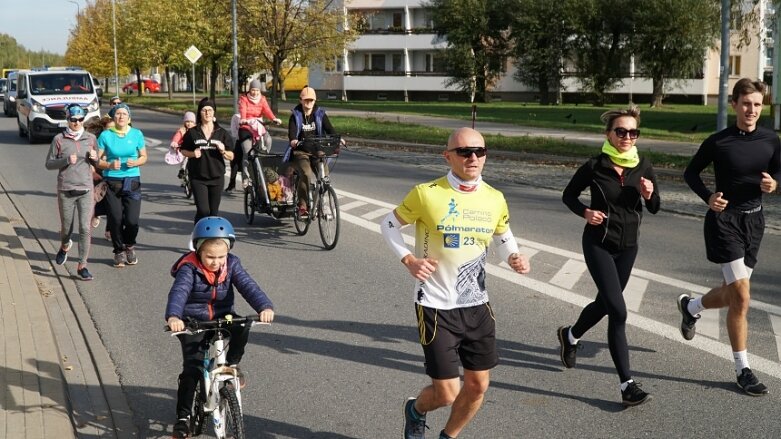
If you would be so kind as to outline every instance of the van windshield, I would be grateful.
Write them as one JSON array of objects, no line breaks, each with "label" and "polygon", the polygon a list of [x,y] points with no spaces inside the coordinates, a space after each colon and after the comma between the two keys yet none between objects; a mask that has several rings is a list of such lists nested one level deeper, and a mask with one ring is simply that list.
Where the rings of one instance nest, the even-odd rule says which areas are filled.
[{"label": "van windshield", "polygon": [[92,93],[93,89],[89,75],[84,73],[54,73],[42,75],[30,75],[30,91],[32,95],[77,94]]}]

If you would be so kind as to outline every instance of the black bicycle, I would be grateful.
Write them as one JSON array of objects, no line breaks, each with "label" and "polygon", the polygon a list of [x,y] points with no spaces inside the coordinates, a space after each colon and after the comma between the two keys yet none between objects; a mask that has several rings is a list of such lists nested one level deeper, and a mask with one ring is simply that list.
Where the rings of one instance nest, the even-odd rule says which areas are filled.
[{"label": "black bicycle", "polygon": [[189,177],[189,174],[186,168],[180,169],[179,175],[180,181],[180,185],[183,189],[186,198],[189,199],[192,197],[192,188]]},{"label": "black bicycle", "polygon": [[295,208],[293,218],[295,227],[299,235],[306,234],[311,223],[316,219],[323,245],[328,250],[335,248],[340,234],[340,214],[338,200],[329,176],[325,171],[327,167],[335,161],[338,156],[341,145],[341,136],[335,135],[306,138],[301,143],[301,150],[310,151],[314,162],[313,171],[316,177],[316,182],[310,182],[307,199],[299,200],[298,187],[301,177],[297,172],[294,184],[294,206],[305,205],[307,215]]}]

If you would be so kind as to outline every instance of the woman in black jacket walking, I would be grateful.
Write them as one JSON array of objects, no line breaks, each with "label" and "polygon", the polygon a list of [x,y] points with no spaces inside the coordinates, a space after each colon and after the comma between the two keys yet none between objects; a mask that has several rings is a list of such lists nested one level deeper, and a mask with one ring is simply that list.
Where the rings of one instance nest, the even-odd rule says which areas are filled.
[{"label": "woman in black jacket walking", "polygon": [[233,160],[233,143],[229,133],[218,124],[215,117],[216,104],[207,98],[203,98],[199,103],[196,115],[196,126],[189,129],[184,135],[181,150],[182,154],[189,159],[187,165],[193,195],[196,206],[196,212],[194,223],[207,216],[218,216],[225,176],[226,165],[225,161]]},{"label": "woman in black jacket walking", "polygon": [[[639,157],[635,143],[640,133],[638,128],[640,112],[636,106],[623,110],[611,110],[602,115],[601,120],[606,126],[606,137],[601,154],[592,158],[579,168],[563,192],[563,201],[572,212],[584,218],[586,223],[582,238],[582,244],[585,261],[598,290],[596,299],[584,308],[574,326],[563,326],[558,329],[561,360],[566,368],[575,367],[578,340],[604,317],[608,316],[608,341],[610,353],[618,373],[623,405],[630,406],[641,404],[650,399],[650,395],[642,390],[631,378],[628,347],[625,330],[627,313],[623,292],[629,279],[638,250],[638,241],[644,201],[647,210],[654,215],[660,209],[660,200],[654,170],[649,160]],[[581,202],[578,198],[586,188],[590,188],[590,206]]]}]

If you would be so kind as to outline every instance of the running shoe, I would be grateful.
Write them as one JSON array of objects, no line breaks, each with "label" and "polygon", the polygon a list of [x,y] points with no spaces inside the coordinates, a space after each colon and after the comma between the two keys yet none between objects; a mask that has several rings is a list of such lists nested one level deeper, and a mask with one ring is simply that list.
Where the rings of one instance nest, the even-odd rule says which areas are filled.
[{"label": "running shoe", "polygon": [[681,294],[677,300],[677,307],[682,316],[680,328],[681,333],[684,339],[691,340],[695,337],[695,325],[698,318],[690,314],[688,310],[688,305],[692,298],[686,294]]},{"label": "running shoe", "polygon": [[126,259],[126,263],[129,265],[135,265],[138,263],[138,259],[134,249],[134,246],[127,246],[125,252]]},{"label": "running shoe", "polygon": [[91,227],[93,228],[97,228],[100,224],[101,220],[99,216],[94,216],[91,221]]},{"label": "running shoe", "polygon": [[184,418],[180,419],[174,424],[172,436],[173,439],[184,439],[190,437],[190,433],[188,423],[188,419]]},{"label": "running shoe", "polygon": [[760,383],[757,377],[753,373],[751,369],[747,367],[742,369],[741,374],[737,378],[737,385],[747,394],[751,396],[762,396],[769,393],[768,388],[764,384]]},{"label": "running shoe", "polygon": [[404,435],[404,439],[424,439],[425,437],[426,421],[426,415],[418,415],[417,420],[413,416],[414,404],[417,398],[411,397],[405,403],[403,407],[405,420]]},{"label": "running shoe", "polygon": [[300,218],[307,218],[309,215],[309,213],[306,207],[304,206],[299,206],[298,209],[298,214]]},{"label": "running shoe", "polygon": [[625,390],[621,391],[622,399],[622,404],[626,407],[634,406],[642,404],[650,400],[651,399],[651,395],[640,389],[641,385],[633,381],[634,382],[629,383]]},{"label": "running shoe", "polygon": [[78,268],[77,273],[81,280],[88,281],[93,280],[93,275],[88,271],[87,267],[83,267],[79,269]]},{"label": "running shoe", "polygon": [[57,252],[55,259],[56,264],[59,265],[63,265],[67,260],[67,253],[70,249],[72,245],[72,240],[69,239],[68,243]]},{"label": "running shoe", "polygon": [[571,327],[569,326],[563,326],[558,328],[557,333],[560,344],[560,357],[563,365],[567,368],[573,368],[576,364],[577,344],[570,343],[568,335]]},{"label": "running shoe", "polygon": [[114,267],[120,268],[125,266],[127,262],[126,256],[125,252],[114,253]]}]

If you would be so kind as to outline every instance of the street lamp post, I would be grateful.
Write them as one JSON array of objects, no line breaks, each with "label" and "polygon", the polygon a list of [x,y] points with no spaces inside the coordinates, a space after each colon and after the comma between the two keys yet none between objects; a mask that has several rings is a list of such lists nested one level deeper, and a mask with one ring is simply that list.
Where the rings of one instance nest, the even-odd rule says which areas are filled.
[{"label": "street lamp post", "polygon": [[77,7],[77,21],[80,14],[80,6],[77,2],[72,0],[68,0],[68,2],[69,2],[76,5]]},{"label": "street lamp post", "polygon": [[116,21],[115,4],[115,0],[111,0],[112,8],[112,19],[113,41],[114,63],[115,90],[115,94],[119,96],[118,66],[117,48],[116,39]]}]

